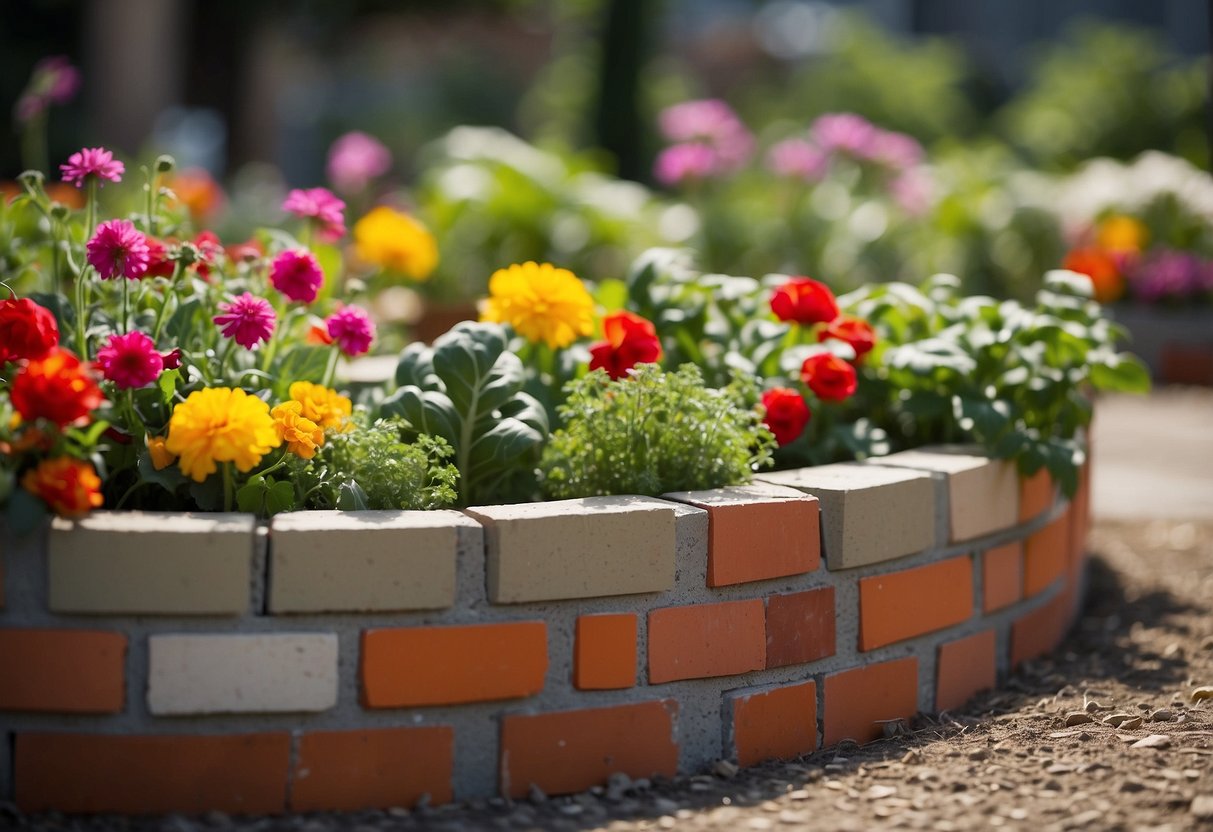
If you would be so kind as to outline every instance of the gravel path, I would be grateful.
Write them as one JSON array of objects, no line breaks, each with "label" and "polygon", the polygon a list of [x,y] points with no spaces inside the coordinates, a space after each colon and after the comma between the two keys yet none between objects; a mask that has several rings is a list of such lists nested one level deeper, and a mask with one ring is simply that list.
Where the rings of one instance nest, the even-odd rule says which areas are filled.
[{"label": "gravel path", "polygon": [[631,830],[905,829],[1164,830],[1213,829],[1213,523],[1104,523],[1092,532],[1092,586],[1086,611],[1063,651],[1028,665],[1000,691],[981,696],[961,712],[920,719],[888,739],[862,748],[844,747],[783,764],[770,764],[739,772],[723,763],[715,774],[650,783],[621,780],[594,794],[510,803],[500,800],[428,810],[238,819],[220,815],[144,819],[20,817],[9,807],[0,807],[0,826],[49,830],[162,830],[180,832],[236,827],[244,832],[370,832],[374,830]]}]

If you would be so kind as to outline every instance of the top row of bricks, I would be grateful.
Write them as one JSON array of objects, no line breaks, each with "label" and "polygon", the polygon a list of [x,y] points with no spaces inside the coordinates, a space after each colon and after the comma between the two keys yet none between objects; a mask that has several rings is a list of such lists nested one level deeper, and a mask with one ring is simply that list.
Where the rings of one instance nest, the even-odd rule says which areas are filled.
[{"label": "top row of bricks", "polygon": [[[612,497],[428,512],[303,512],[280,515],[271,521],[267,606],[271,613],[368,612],[444,609],[455,603],[460,552],[471,558],[485,552],[487,597],[491,603],[506,604],[670,591],[674,588],[677,551],[702,564],[706,549],[706,586],[718,587],[799,575],[819,568],[823,543],[828,569],[839,570],[892,560],[937,546],[975,540],[1036,516],[1053,504],[1053,486],[1044,475],[1021,481],[1011,463],[987,459],[953,447],[893,454],[874,463],[847,463],[771,473],[754,485],[664,495],[664,499]],[[49,544],[49,606],[55,612],[93,614],[240,614],[248,612],[256,525],[251,515],[173,515],[100,513],[76,522],[55,521]],[[937,540],[937,518],[947,514],[947,540]]]}]

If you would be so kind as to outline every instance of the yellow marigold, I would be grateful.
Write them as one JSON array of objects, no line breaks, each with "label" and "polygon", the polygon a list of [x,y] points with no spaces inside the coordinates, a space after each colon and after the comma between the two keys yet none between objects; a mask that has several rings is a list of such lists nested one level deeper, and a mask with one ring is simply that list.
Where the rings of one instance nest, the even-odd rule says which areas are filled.
[{"label": "yellow marigold", "polygon": [[356,254],[362,260],[399,273],[413,280],[426,280],[438,264],[438,248],[434,236],[419,222],[408,215],[380,205],[373,209],[356,223],[353,230]]},{"label": "yellow marigold", "polygon": [[495,271],[489,282],[490,295],[481,320],[509,323],[518,333],[531,342],[544,341],[552,348],[563,348],[579,337],[591,334],[593,327],[593,300],[582,282],[570,271],[546,264],[526,263]]},{"label": "yellow marigold", "polygon": [[286,443],[288,451],[304,459],[311,459],[324,441],[324,433],[322,428],[302,415],[303,406],[300,402],[292,400],[274,407],[271,411],[275,429],[281,441]]},{"label": "yellow marigold", "polygon": [[1097,231],[1097,243],[1099,247],[1113,253],[1127,254],[1140,252],[1147,242],[1148,231],[1144,224],[1132,217],[1121,215],[1112,215],[1100,222]]},{"label": "yellow marigold", "polygon": [[289,389],[289,397],[302,405],[301,415],[324,429],[331,428],[343,431],[347,428],[346,422],[352,413],[352,403],[350,399],[324,386],[305,381],[293,382]]},{"label": "yellow marigold", "polygon": [[216,471],[218,462],[233,462],[242,473],[254,468],[269,450],[281,444],[266,402],[239,389],[223,388],[206,388],[192,393],[174,408],[169,424],[165,450],[179,456],[179,465],[184,474],[199,483]]},{"label": "yellow marigold", "polygon": [[166,438],[162,436],[153,436],[149,435],[146,439],[147,446],[152,464],[155,470],[161,470],[167,467],[176,461],[177,457],[166,448]]},{"label": "yellow marigold", "polygon": [[101,482],[93,466],[87,462],[64,456],[43,460],[34,468],[26,472],[22,480],[23,487],[47,503],[58,515],[71,517],[79,516],[102,505],[103,498],[100,492]]}]

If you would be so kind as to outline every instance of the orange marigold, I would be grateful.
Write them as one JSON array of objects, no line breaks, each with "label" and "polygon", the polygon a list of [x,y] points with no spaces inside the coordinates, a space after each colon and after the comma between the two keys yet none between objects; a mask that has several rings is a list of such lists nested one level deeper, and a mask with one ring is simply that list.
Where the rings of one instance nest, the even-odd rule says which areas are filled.
[{"label": "orange marigold", "polygon": [[100,507],[104,501],[100,492],[101,481],[92,465],[71,457],[64,456],[44,460],[24,475],[21,483],[24,488],[47,503],[54,512],[62,516],[73,517],[85,514],[92,509]]}]

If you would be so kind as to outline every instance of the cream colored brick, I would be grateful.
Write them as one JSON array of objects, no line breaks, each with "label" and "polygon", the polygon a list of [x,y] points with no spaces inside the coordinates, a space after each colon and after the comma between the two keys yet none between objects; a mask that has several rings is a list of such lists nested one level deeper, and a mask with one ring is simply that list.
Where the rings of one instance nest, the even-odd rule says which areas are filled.
[{"label": "cream colored brick", "polygon": [[273,613],[397,611],[449,608],[455,600],[457,552],[461,539],[481,550],[484,536],[480,525],[457,511],[311,511],[279,514],[271,524],[269,609]]},{"label": "cream colored brick", "polygon": [[884,468],[856,463],[835,464],[760,474],[760,480],[799,489],[817,497],[821,505],[821,520],[827,565],[832,571],[886,561],[921,551],[934,544],[935,502],[933,483],[929,474],[906,469]]},{"label": "cream colored brick", "polygon": [[338,639],[334,633],[275,633],[261,634],[150,635],[147,705],[153,715],[324,711],[336,706],[338,685]]},{"label": "cream colored brick", "polygon": [[1019,480],[1016,466],[1009,461],[991,459],[982,455],[975,446],[946,445],[923,448],[867,460],[868,464],[890,467],[903,467],[946,475],[948,488],[950,542],[959,542],[974,539],[1014,525],[1018,522],[1019,496]]},{"label": "cream colored brick", "polygon": [[639,497],[598,497],[554,502],[470,508],[466,512],[485,526],[488,593],[492,603],[508,603],[593,597],[663,591],[674,586],[675,524],[674,505],[662,501]]},{"label": "cream colored brick", "polygon": [[48,542],[49,606],[54,612],[97,614],[242,614],[250,609],[251,566],[254,553],[255,521],[252,515],[137,512],[96,512],[78,520],[54,519]]}]

